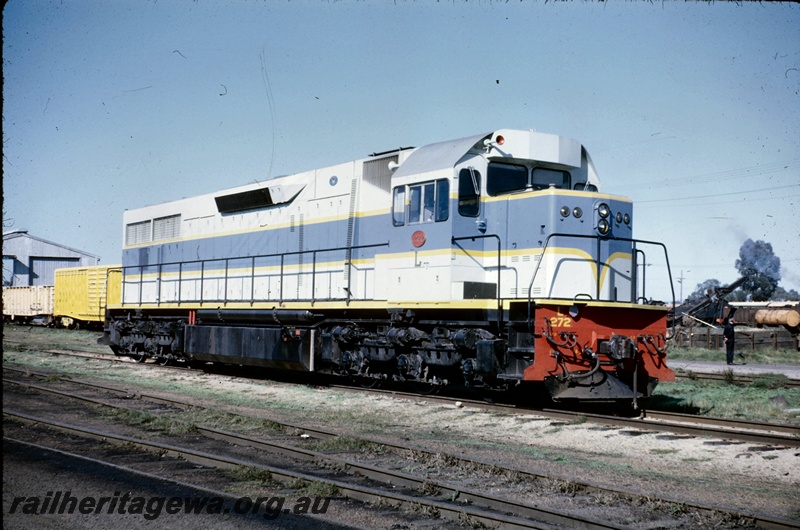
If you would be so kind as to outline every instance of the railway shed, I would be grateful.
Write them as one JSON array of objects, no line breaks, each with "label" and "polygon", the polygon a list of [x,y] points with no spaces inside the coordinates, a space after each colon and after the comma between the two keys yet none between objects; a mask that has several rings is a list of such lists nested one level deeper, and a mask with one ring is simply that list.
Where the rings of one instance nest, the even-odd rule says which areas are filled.
[{"label": "railway shed", "polygon": [[18,230],[3,233],[3,287],[50,286],[54,285],[56,269],[97,265],[100,258],[95,255],[31,235],[25,230]]}]

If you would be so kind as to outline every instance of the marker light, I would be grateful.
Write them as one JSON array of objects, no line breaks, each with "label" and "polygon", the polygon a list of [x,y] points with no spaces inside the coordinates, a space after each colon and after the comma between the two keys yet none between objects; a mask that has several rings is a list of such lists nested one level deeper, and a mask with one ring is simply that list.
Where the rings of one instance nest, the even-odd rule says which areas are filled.
[{"label": "marker light", "polygon": [[573,214],[575,218],[581,218],[583,213],[581,208],[579,207],[575,207],[573,210]]},{"label": "marker light", "polygon": [[562,206],[560,210],[560,213],[562,217],[569,217],[570,214],[570,210],[568,206]]},{"label": "marker light", "polygon": [[603,235],[607,234],[609,232],[610,226],[607,220],[605,219],[601,219],[598,223],[597,230]]},{"label": "marker light", "polygon": [[610,210],[609,206],[605,203],[600,203],[598,207],[598,212],[601,218],[605,219],[606,218],[610,215]]},{"label": "marker light", "polygon": [[630,218],[629,214],[625,214],[624,217],[624,223],[627,225],[631,224],[630,223]]},{"label": "marker light", "polygon": [[623,219],[622,213],[620,212],[619,211],[616,215],[616,221],[618,224],[622,223]]},{"label": "marker light", "polygon": [[498,135],[495,140],[498,145],[503,145],[505,141],[504,137],[502,135]]}]

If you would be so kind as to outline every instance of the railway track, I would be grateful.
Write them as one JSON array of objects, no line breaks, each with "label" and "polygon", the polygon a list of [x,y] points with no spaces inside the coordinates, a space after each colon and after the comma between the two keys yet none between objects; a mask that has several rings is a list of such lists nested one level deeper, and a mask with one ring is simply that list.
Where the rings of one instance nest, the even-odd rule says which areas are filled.
[{"label": "railway track", "polygon": [[[599,424],[622,428],[630,428],[698,436],[718,437],[722,439],[773,445],[783,445],[791,447],[800,447],[800,427],[763,422],[748,421],[656,411],[644,411],[638,418],[564,410],[521,407],[513,404],[488,403],[483,400],[444,396],[422,395],[404,391],[339,384],[328,384],[329,387],[350,391],[378,393],[406,399],[432,401],[449,404],[462,403],[484,410],[498,412],[530,412],[565,421],[589,421]],[[134,364],[141,364],[127,358],[109,354],[56,349],[42,351],[48,354]],[[159,366],[159,369],[189,370],[188,366]]]},{"label": "railway track", "polygon": [[711,437],[720,439],[790,447],[800,447],[800,428],[791,426],[762,422],[754,422],[654,411],[645,411],[640,418],[630,418],[569,412],[544,410],[546,414],[562,415],[566,418],[583,417],[592,422],[619,427],[704,437]]},{"label": "railway track", "polygon": [[[785,434],[792,438],[800,438],[800,427],[791,425],[742,420],[735,420],[694,415],[688,414],[653,410],[642,413],[649,419],[662,422],[669,422],[673,425],[686,423],[691,424],[697,424],[742,430],[762,431],[764,432],[769,431],[781,434]],[[778,438],[779,441],[784,438]]]},{"label": "railway track", "polygon": [[125,356],[118,356],[111,353],[105,353],[66,349],[51,348],[51,349],[40,350],[42,353],[56,356],[71,357],[81,359],[97,360],[130,364],[156,365],[160,368],[174,370],[188,370],[192,368],[182,363],[177,365],[173,364],[167,364],[155,362],[137,361]]},{"label": "railway track", "polygon": [[[572,515],[486,494],[480,491],[471,491],[462,487],[404,473],[334,456],[296,445],[266,440],[227,431],[196,426],[196,430],[204,436],[240,446],[247,446],[265,452],[276,452],[291,459],[321,464],[328,468],[345,469],[351,474],[415,491],[436,491],[438,498],[446,498],[478,508],[512,514],[519,517],[531,518],[560,526],[574,527],[578,520]],[[796,528],[800,526],[794,522],[698,504],[694,504],[680,499],[656,499],[661,502],[679,506],[688,506],[699,512],[718,515],[723,512],[728,519],[755,520],[759,527],[778,528]],[[495,464],[466,459],[453,455],[446,455],[449,460],[456,462],[459,467],[490,469],[493,475],[502,474],[534,480],[554,480],[553,476],[544,476],[517,469],[501,468]],[[3,380],[40,392],[48,393],[63,398],[72,398],[96,405],[107,407],[120,407],[92,397],[78,395],[74,390],[59,390],[18,380]],[[570,488],[607,495],[612,494],[635,504],[638,494],[591,483],[572,482]],[[141,400],[183,408],[201,408],[229,413],[226,409],[211,409],[188,401],[140,393],[135,396]],[[131,397],[130,390],[63,378],[62,382],[76,387]],[[441,458],[441,454],[428,452],[418,447],[401,444],[388,443],[384,440],[364,439],[358,441],[390,448],[394,451],[403,452],[427,453],[428,458]],[[317,439],[339,438],[338,433],[294,424],[280,424],[281,429],[300,432]],[[584,520],[579,523],[581,528],[614,528],[619,527],[596,521]],[[35,373],[11,369],[13,373],[45,377],[49,374]],[[429,505],[431,509],[442,510],[440,506]],[[354,498],[364,498],[363,494],[354,494]]]},{"label": "railway track", "polygon": [[[465,492],[451,486],[442,491],[436,483],[375,469],[353,481],[354,475],[330,478],[330,473],[314,474],[224,455],[202,451],[184,445],[168,444],[140,438],[136,438],[29,415],[4,409],[4,416],[20,421],[66,432],[84,438],[94,439],[117,445],[124,445],[168,457],[179,458],[198,465],[223,469],[250,468],[268,474],[272,479],[285,484],[312,482],[324,484],[342,496],[374,504],[417,510],[422,508],[451,521],[467,521],[496,528],[521,529],[544,529],[555,523],[567,528],[619,529],[628,527],[545,510],[475,492]],[[228,433],[214,432],[216,436],[232,443],[245,441],[262,450],[273,449],[268,445]],[[517,514],[524,513],[529,515],[509,515],[495,511],[499,509]],[[451,501],[440,500],[443,494]],[[396,492],[399,486],[405,492]],[[359,470],[367,470],[363,465]]]},{"label": "railway track", "polygon": [[800,447],[800,427],[791,425],[729,419],[659,411],[643,411],[639,417],[630,417],[596,414],[579,411],[521,407],[511,404],[494,404],[457,397],[437,396],[420,396],[416,394],[392,390],[370,389],[357,389],[347,386],[336,386],[345,390],[381,393],[404,399],[429,401],[452,405],[456,404],[467,405],[489,411],[505,413],[530,413],[568,422],[581,422],[586,421],[609,426],[699,436],[703,436],[754,443],[782,445],[790,447]]},{"label": "railway track", "polygon": [[[543,509],[533,505],[437,482],[421,477],[361,464],[326,454],[213,429],[200,429],[202,435],[224,442],[256,449],[260,454],[273,453],[299,461],[312,461],[314,467],[266,464],[255,458],[249,459],[225,454],[224,450],[208,452],[180,443],[166,443],[149,439],[130,436],[42,417],[3,408],[4,417],[38,428],[55,429],[83,439],[89,439],[157,454],[162,460],[166,457],[184,460],[200,466],[227,469],[245,468],[255,470],[283,484],[312,483],[321,484],[342,496],[376,505],[422,511],[452,521],[495,528],[521,529],[568,528],[619,529],[628,527],[555,510]],[[331,471],[332,467],[342,471]]]},{"label": "railway track", "polygon": [[[294,509],[276,510],[278,502],[282,507],[289,496],[272,497],[274,505],[260,503],[255,511],[251,497],[233,495],[231,491],[211,488],[197,480],[182,480],[164,473],[153,473],[145,470],[149,460],[165,461],[160,455],[135,455],[135,464],[122,465],[118,463],[122,455],[118,450],[113,459],[83,454],[8,436],[3,436],[4,457],[18,460],[22,466],[33,463],[58,467],[61,488],[86,487],[86,473],[113,476],[118,483],[135,488],[116,493],[114,508],[103,510],[104,506],[97,506],[93,512],[78,508],[78,515],[87,515],[94,527],[139,526],[132,519],[138,515],[147,522],[158,520],[158,527],[187,528],[206,527],[264,528],[265,521],[282,517],[280,528],[306,528],[310,523],[318,530],[355,529],[359,526],[338,524],[335,517],[328,517],[319,514],[328,512],[331,502],[314,499],[314,504],[302,516],[294,513],[299,508],[306,511],[306,504],[294,504]],[[26,527],[38,525],[40,517],[47,517],[51,526],[63,513],[71,519],[71,527],[76,524],[74,505],[70,507],[67,496],[84,502],[87,498],[70,489],[56,491],[49,513],[21,513],[12,506],[4,518],[12,526]],[[164,511],[160,500],[178,502],[180,506]],[[78,476],[77,483],[69,481],[67,474],[70,470]],[[143,508],[134,506],[137,501],[150,503]],[[49,471],[40,468],[35,470],[44,475]],[[222,525],[209,525],[209,519]],[[92,496],[87,496],[90,503],[97,499]],[[87,484],[91,491],[93,483]]]}]

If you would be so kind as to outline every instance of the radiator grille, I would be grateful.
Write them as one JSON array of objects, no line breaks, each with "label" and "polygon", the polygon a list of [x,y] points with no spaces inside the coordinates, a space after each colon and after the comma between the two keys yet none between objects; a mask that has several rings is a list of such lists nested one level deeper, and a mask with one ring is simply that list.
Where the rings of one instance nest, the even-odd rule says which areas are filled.
[{"label": "radiator grille", "polygon": [[153,219],[153,240],[155,241],[180,237],[180,227],[181,215],[175,215]]},{"label": "radiator grille", "polygon": [[390,156],[378,159],[365,161],[363,165],[363,180],[367,183],[377,187],[387,192],[391,190],[391,178],[392,172],[388,166],[391,161],[397,163],[399,159],[399,155]]},{"label": "radiator grille", "polygon": [[133,245],[151,241],[151,220],[139,222],[126,225],[126,245]]}]

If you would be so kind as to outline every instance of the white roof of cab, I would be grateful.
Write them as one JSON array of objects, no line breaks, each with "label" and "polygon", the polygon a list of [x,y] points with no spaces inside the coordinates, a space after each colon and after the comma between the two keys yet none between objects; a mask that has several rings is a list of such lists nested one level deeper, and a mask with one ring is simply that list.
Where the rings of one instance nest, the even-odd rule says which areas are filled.
[{"label": "white roof of cab", "polygon": [[[411,153],[406,161],[402,163],[394,174],[395,178],[426,173],[443,169],[451,169],[471,150],[475,148],[485,149],[485,156],[489,159],[507,159],[530,160],[580,169],[585,155],[591,182],[596,180],[595,169],[581,143],[574,139],[561,135],[541,133],[530,130],[501,129],[496,131],[428,145],[418,148]],[[502,136],[502,143],[496,141]]]},{"label": "white roof of cab", "polygon": [[479,142],[492,133],[484,133],[484,134],[431,144],[419,148],[412,152],[406,161],[401,164],[393,176],[395,178],[449,168],[453,168],[462,157]]}]

